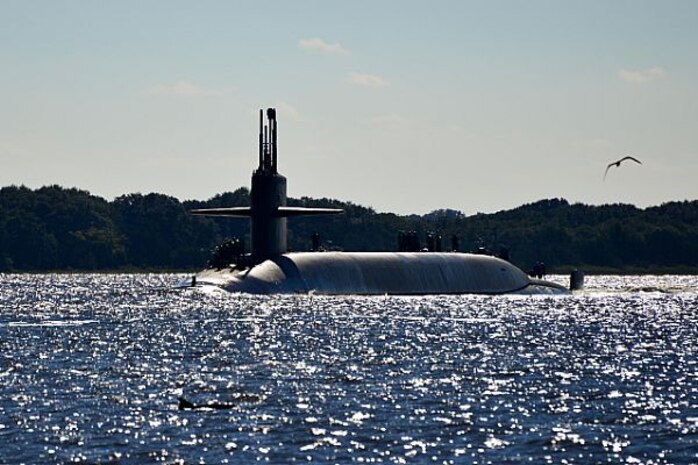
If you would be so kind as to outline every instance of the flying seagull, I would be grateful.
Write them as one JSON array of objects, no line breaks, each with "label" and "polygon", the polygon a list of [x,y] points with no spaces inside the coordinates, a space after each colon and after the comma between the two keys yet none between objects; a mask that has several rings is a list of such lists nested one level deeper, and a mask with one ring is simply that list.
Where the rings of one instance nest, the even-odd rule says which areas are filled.
[{"label": "flying seagull", "polygon": [[607,165],[604,175],[604,180],[610,168],[614,167],[620,167],[621,163],[626,160],[631,160],[639,164],[643,163],[639,160],[631,156],[626,156],[618,160]]}]

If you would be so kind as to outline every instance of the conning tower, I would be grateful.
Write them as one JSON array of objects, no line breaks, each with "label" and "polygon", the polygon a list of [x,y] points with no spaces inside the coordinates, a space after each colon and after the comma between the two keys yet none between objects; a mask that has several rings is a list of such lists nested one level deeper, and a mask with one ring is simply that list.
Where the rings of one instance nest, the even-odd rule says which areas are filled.
[{"label": "conning tower", "polygon": [[251,257],[254,265],[287,252],[287,217],[292,216],[336,214],[343,213],[341,209],[287,207],[287,179],[278,172],[277,124],[275,108],[270,108],[266,110],[267,124],[264,124],[264,111],[260,109],[259,116],[259,166],[253,171],[250,191],[251,203],[250,207],[238,207],[192,210],[194,215],[233,217],[251,217]]},{"label": "conning tower", "polygon": [[263,111],[260,109],[259,122],[259,166],[253,173],[251,183],[251,225],[252,259],[258,263],[267,259],[287,252],[287,217],[279,214],[279,207],[287,206],[287,179],[278,172],[277,125],[275,109],[269,108],[267,112],[268,125],[263,125]]}]

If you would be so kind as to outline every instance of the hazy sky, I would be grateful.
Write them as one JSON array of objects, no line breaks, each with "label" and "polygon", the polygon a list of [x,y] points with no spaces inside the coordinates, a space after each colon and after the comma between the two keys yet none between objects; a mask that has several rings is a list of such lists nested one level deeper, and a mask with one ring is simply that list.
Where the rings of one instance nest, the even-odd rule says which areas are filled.
[{"label": "hazy sky", "polygon": [[[645,206],[698,197],[698,1],[359,1],[64,1],[0,0],[0,186],[12,184],[75,186],[109,199],[129,192],[162,192],[182,199],[204,199],[248,184],[257,160],[257,109],[275,105],[279,114],[279,170],[289,178],[288,195],[336,198],[399,213],[423,213],[439,208],[455,208],[468,214],[499,211],[544,198],[560,197],[591,204],[624,202]],[[606,164],[628,153],[642,160],[644,165],[627,164],[603,177]]]}]

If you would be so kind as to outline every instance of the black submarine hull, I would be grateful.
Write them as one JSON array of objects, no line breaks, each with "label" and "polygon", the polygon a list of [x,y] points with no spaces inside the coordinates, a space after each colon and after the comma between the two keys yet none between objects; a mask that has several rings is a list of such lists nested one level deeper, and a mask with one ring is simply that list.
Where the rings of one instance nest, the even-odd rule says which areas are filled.
[{"label": "black submarine hull", "polygon": [[196,276],[196,283],[214,285],[231,292],[257,294],[377,295],[486,294],[564,294],[569,292],[566,288],[555,283],[532,279],[518,268],[506,261],[491,256],[461,253],[354,252],[302,252],[278,255],[246,270],[206,270]]},{"label": "black submarine hull", "polygon": [[[259,294],[279,294],[312,293],[332,295],[374,295],[479,294],[539,293],[558,294],[568,291],[557,284],[530,279],[523,271],[506,261],[491,256],[452,252],[313,252],[287,253],[287,217],[338,214],[343,210],[327,208],[288,207],[287,202],[286,178],[278,173],[277,126],[276,111],[270,107],[267,111],[267,125],[264,124],[264,112],[260,109],[259,152],[259,165],[252,175],[251,202],[250,207],[233,207],[192,210],[195,215],[222,217],[249,217],[251,221],[251,252],[242,265],[230,269],[202,271],[191,282],[215,285],[232,292]],[[222,258],[221,263],[233,263],[240,260],[241,256]],[[403,250],[420,250],[418,240],[416,245]],[[436,246],[427,250],[439,250]]]}]

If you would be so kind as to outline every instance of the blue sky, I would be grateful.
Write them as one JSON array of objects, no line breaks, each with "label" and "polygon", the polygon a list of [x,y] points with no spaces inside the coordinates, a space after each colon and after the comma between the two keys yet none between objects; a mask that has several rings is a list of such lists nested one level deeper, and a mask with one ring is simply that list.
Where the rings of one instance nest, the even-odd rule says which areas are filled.
[{"label": "blue sky", "polygon": [[[188,2],[166,1],[1,1],[0,6],[0,184],[75,186],[108,198],[131,192],[161,192],[183,199],[202,199],[249,184],[257,153],[257,109],[274,105],[279,111],[280,171],[289,178],[289,195],[338,198],[398,213],[422,213],[439,208],[455,208],[467,213],[500,211],[544,198],[559,197],[591,204],[625,202],[643,207],[673,200],[698,199],[698,1],[528,1],[451,2],[369,1]],[[624,165],[602,180],[606,164],[628,153],[640,158],[644,165]]]}]

